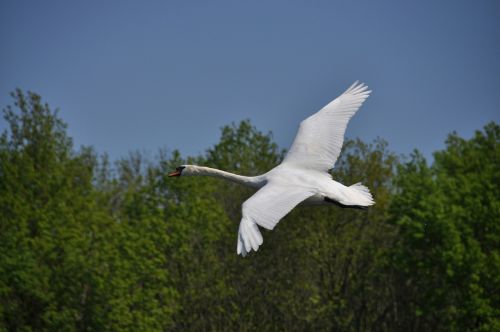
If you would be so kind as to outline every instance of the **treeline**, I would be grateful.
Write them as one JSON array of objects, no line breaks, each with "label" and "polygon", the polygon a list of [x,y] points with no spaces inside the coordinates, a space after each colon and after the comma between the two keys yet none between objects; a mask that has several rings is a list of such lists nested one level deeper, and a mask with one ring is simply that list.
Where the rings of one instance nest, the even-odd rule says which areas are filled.
[{"label": "treeline", "polygon": [[177,152],[160,151],[152,160],[137,152],[113,163],[88,147],[75,149],[62,120],[34,93],[13,92],[14,105],[3,110],[8,130],[0,137],[0,331],[370,331],[500,331],[500,125],[491,122],[469,140],[450,134],[444,150],[436,152],[432,166],[417,151],[405,159],[392,153],[382,139],[371,143],[349,139],[332,175],[345,185],[361,181],[371,189],[377,204],[365,212],[331,207],[296,207],[272,232],[263,231],[265,242],[258,252],[244,258],[236,255],[236,238],[242,203],[253,191],[212,178],[167,178],[166,173],[182,163],[201,164],[247,175],[261,174],[278,164],[284,155],[268,134],[263,134],[247,121],[223,127],[220,142],[199,156],[184,158]]}]

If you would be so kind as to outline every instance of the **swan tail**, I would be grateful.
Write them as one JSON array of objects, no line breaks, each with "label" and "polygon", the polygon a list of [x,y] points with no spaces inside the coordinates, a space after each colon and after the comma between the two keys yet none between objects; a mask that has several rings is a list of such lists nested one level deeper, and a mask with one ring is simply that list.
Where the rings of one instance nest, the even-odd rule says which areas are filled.
[{"label": "swan tail", "polygon": [[356,183],[348,187],[345,193],[349,202],[348,205],[352,205],[362,207],[367,207],[376,204],[368,188],[360,183]]},{"label": "swan tail", "polygon": [[263,242],[263,239],[257,224],[249,218],[244,216],[241,220],[238,233],[237,246],[237,254],[242,254],[240,255],[245,256],[252,250],[257,251],[259,247]]}]

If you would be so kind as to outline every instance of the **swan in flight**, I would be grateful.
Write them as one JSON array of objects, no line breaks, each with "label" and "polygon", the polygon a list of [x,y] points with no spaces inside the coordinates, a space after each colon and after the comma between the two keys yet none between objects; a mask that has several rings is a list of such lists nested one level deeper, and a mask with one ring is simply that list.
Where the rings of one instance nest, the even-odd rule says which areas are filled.
[{"label": "swan in flight", "polygon": [[237,242],[237,254],[245,256],[252,250],[256,251],[264,241],[258,226],[272,230],[284,216],[288,214],[294,207],[303,202],[307,204],[335,204],[342,207],[359,208],[365,208],[375,203],[367,187],[359,183],[347,186],[333,180],[328,171],[332,169],[341,151],[346,127],[348,122],[368,97],[371,91],[362,83],[355,82],[344,93],[317,112],[301,122],[295,140],[281,164],[264,174],[257,176],[250,177],[238,175],[207,167],[188,165],[179,166],[168,177],[187,176],[209,176],[223,178],[244,185],[260,189],[256,193],[244,202],[242,206],[242,217],[239,227]]}]

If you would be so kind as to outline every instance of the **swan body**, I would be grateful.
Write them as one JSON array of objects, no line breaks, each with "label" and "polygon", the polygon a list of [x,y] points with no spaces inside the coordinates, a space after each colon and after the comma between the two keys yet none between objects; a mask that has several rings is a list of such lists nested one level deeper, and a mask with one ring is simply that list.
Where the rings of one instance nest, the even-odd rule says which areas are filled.
[{"label": "swan body", "polygon": [[342,146],[346,127],[349,120],[356,112],[369,95],[371,91],[362,83],[356,82],[340,96],[328,104],[319,111],[301,122],[298,132],[290,149],[282,163],[263,175],[251,177],[243,176],[207,167],[192,165],[182,165],[168,176],[211,176],[225,179],[240,184],[259,189],[256,193],[244,202],[242,206],[242,219],[239,227],[237,243],[237,253],[245,256],[252,250],[257,251],[263,240],[258,226],[272,230],[283,217],[299,204],[335,204],[342,207],[365,208],[375,203],[368,189],[359,183],[350,186],[346,186],[333,180],[328,172],[332,168],[340,153]]}]

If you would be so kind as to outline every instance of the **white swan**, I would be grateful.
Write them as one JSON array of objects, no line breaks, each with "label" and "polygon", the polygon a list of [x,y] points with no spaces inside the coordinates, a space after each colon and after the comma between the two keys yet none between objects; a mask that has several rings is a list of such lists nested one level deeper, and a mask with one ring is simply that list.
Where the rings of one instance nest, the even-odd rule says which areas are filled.
[{"label": "white swan", "polygon": [[342,207],[365,208],[375,203],[368,189],[359,183],[350,186],[346,186],[333,180],[328,172],[332,168],[340,153],[343,142],[346,127],[349,120],[356,112],[371,93],[363,83],[356,82],[340,96],[328,104],[321,110],[301,122],[298,132],[290,149],[282,163],[263,175],[251,177],[242,176],[211,168],[192,165],[182,165],[168,176],[211,176],[221,178],[252,187],[261,188],[242,204],[242,218],[239,228],[237,244],[237,253],[244,256],[252,250],[257,251],[263,240],[258,226],[272,230],[282,218],[301,202],[316,204],[336,204]]}]

